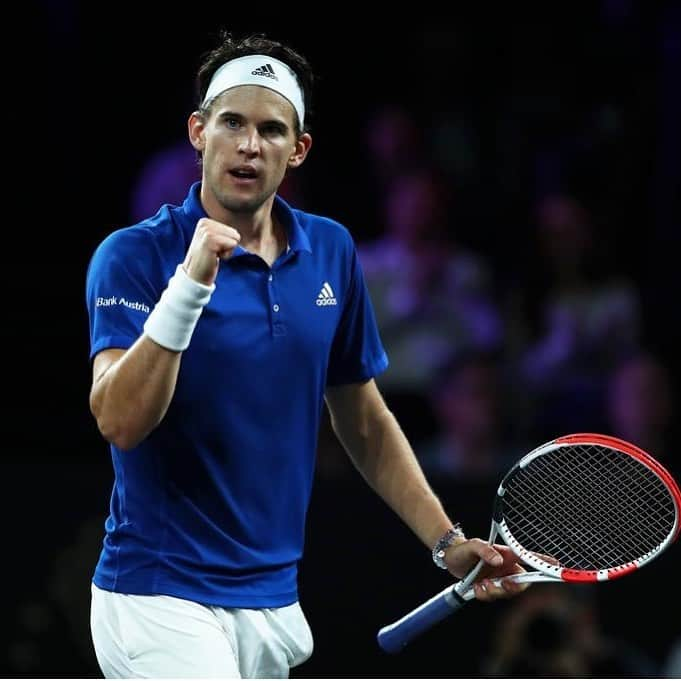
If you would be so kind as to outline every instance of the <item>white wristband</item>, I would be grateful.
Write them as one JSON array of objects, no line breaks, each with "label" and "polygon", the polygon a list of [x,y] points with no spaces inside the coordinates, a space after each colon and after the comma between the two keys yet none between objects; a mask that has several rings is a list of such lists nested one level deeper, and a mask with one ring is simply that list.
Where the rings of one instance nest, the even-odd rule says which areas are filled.
[{"label": "white wristband", "polygon": [[162,347],[175,351],[183,351],[188,347],[196,324],[204,307],[208,303],[215,288],[214,284],[209,286],[195,281],[188,276],[181,264],[179,264],[174,275],[170,279],[167,286],[158,302],[148,317],[144,325],[144,331],[146,335]]}]

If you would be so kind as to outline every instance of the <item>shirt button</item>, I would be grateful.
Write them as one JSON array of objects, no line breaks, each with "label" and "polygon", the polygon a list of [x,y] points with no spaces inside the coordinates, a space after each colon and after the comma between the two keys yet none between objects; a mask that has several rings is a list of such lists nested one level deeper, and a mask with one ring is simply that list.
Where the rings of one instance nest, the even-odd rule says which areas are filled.
[{"label": "shirt button", "polygon": [[278,304],[274,304],[272,309],[273,309],[274,312],[278,312],[279,310],[280,309]]},{"label": "shirt button", "polygon": [[273,276],[271,273],[268,278],[268,281],[272,282],[271,281],[273,280]]}]

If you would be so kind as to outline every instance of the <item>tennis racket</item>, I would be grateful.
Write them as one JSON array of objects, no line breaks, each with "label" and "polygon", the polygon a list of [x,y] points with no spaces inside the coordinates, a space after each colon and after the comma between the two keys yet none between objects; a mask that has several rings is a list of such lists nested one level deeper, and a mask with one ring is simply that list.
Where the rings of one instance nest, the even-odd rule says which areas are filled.
[{"label": "tennis racket", "polygon": [[[680,532],[681,491],[669,472],[651,456],[634,445],[613,437],[590,432],[563,436],[541,445],[524,456],[507,472],[498,488],[493,510],[489,544],[500,537],[531,571],[507,577],[518,582],[599,582],[615,579],[631,573],[657,557],[672,544]],[[471,586],[484,563],[481,559],[461,581],[449,586],[395,622],[379,629],[378,645],[389,654],[398,652],[415,637],[459,609],[475,596]],[[557,564],[548,563],[547,557],[555,559]]]}]

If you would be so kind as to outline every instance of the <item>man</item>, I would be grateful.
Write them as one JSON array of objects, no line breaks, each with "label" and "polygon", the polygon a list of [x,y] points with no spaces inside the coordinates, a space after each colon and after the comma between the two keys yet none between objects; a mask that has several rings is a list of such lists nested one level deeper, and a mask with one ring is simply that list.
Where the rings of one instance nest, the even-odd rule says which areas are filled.
[{"label": "man", "polygon": [[[312,653],[312,636],[298,601],[296,579],[313,476],[317,434],[325,398],[335,431],[362,475],[454,576],[460,576],[481,557],[489,563],[488,576],[521,571],[510,552],[457,532],[424,478],[406,439],[372,380],[388,366],[349,231],[334,221],[293,209],[276,194],[286,172],[303,164],[313,141],[306,127],[313,78],[307,61],[288,47],[259,35],[236,40],[227,34],[205,61],[198,74],[199,108],[188,117],[189,140],[202,159],[202,175],[181,206],[163,206],[154,217],[108,235],[95,251],[86,275],[93,372],[90,406],[103,437],[110,442],[115,478],[103,549],[94,574],[91,620],[94,648],[106,677],[285,677]],[[486,601],[522,590],[516,585],[496,586],[484,579],[477,587],[476,596]]]}]

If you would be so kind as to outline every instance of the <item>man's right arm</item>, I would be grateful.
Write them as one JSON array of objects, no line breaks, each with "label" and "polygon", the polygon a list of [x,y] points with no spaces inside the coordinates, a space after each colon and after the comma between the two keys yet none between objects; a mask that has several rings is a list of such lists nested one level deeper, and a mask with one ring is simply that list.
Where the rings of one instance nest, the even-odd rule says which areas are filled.
[{"label": "man's right arm", "polygon": [[184,261],[170,281],[168,287],[145,323],[144,332],[129,349],[109,348],[98,353],[93,360],[93,377],[90,395],[90,409],[104,438],[122,450],[133,449],[157,427],[165,415],[175,391],[182,353],[188,346],[194,326],[214,287],[220,260],[228,260],[241,239],[239,232],[232,227],[207,218],[201,218],[198,223]]},{"label": "man's right arm", "polygon": [[174,394],[182,353],[165,349],[143,334],[128,350],[113,348],[104,350],[97,354],[93,362],[93,377],[90,395],[90,409],[96,419],[99,430],[106,440],[122,450],[129,450],[139,444],[162,420]]}]

